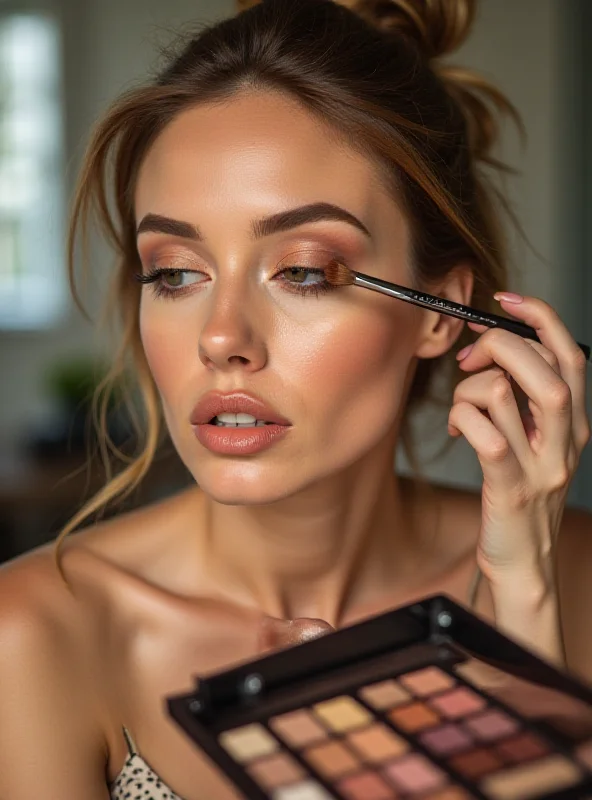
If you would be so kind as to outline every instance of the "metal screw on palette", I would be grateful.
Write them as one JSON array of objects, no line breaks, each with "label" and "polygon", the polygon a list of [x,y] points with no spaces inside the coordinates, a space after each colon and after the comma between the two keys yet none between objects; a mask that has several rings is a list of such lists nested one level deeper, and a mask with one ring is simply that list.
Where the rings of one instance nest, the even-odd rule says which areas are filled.
[{"label": "metal screw on palette", "polygon": [[250,696],[254,696],[258,694],[262,691],[263,687],[263,680],[261,676],[257,674],[250,674],[244,679],[243,686],[243,693]]},{"label": "metal screw on palette", "polygon": [[190,711],[195,714],[200,712],[201,711],[203,706],[201,701],[196,699],[194,699],[190,701],[189,706],[188,706]]},{"label": "metal screw on palette", "polygon": [[437,616],[437,621],[438,625],[442,628],[447,628],[451,626],[452,622],[452,617],[447,611],[441,611]]}]

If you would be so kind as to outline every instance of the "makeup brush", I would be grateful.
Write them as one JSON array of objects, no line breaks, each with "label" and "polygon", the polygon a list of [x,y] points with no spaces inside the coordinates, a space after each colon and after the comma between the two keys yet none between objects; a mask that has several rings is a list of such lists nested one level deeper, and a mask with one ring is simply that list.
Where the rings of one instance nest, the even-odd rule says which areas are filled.
[{"label": "makeup brush", "polygon": [[[477,324],[492,328],[498,327],[528,339],[540,342],[535,329],[519,321],[512,320],[492,313],[486,312],[439,297],[392,283],[358,272],[353,271],[338,261],[334,261],[322,270],[328,282],[335,286],[356,285],[444,314]],[[590,360],[590,346],[578,343],[587,360]]]}]

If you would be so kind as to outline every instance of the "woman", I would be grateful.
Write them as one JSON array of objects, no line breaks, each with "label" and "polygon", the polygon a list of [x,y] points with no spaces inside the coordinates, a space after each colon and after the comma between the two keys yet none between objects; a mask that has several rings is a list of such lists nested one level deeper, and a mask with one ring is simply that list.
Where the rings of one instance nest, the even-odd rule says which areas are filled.
[{"label": "woman", "polygon": [[[99,124],[86,158],[74,211],[74,235],[94,204],[120,258],[114,294],[124,331],[113,377],[132,359],[144,403],[145,448],[71,523],[64,535],[143,478],[158,444],[160,415],[196,485],[166,500],[94,525],[64,540],[56,563],[53,547],[43,547],[3,567],[0,579],[0,798],[129,797],[232,798],[234,792],[166,717],[162,696],[191,687],[193,676],[439,591],[468,604],[547,658],[592,678],[590,516],[564,510],[566,491],[590,432],[585,410],[585,361],[570,333],[546,302],[503,293],[505,264],[495,201],[482,173],[490,165],[494,124],[489,105],[513,111],[501,95],[473,76],[438,63],[465,38],[475,9],[472,0],[400,0],[338,4],[323,0],[271,0],[200,33],[152,84],[125,95]],[[459,351],[456,388],[448,420],[449,434],[467,438],[484,470],[481,495],[416,484],[393,475],[393,454],[412,407],[424,398],[447,353]],[[538,329],[542,345],[505,332],[478,330],[472,348],[460,322],[354,287],[331,289],[322,269],[335,256],[351,267],[400,283],[421,285],[456,301],[498,308]]]}]

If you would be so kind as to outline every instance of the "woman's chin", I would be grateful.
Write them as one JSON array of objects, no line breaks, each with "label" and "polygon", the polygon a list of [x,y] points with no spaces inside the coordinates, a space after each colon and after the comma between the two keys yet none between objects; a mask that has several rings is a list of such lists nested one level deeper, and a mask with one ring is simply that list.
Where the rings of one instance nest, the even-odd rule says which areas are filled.
[{"label": "woman's chin", "polygon": [[250,465],[222,465],[221,467],[208,469],[199,468],[192,471],[193,476],[200,489],[216,502],[226,505],[261,505],[270,504],[284,499],[298,492],[300,487],[287,470],[284,474],[278,474],[278,470],[267,470],[255,469]]}]

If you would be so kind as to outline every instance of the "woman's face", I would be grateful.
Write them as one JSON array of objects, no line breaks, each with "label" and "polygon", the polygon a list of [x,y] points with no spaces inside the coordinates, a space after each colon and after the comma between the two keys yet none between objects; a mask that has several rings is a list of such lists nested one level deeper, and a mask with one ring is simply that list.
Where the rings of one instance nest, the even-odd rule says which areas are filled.
[{"label": "woman's face", "polygon": [[[291,100],[273,93],[252,93],[215,106],[202,106],[182,112],[158,137],[142,164],[135,197],[136,223],[146,229],[137,236],[144,274],[155,268],[187,270],[142,287],[140,322],[143,346],[162,401],[166,421],[176,449],[199,485],[218,502],[233,504],[268,503],[286,497],[374,456],[384,463],[385,447],[392,448],[418,345],[423,312],[412,306],[354,286],[324,291],[323,276],[303,268],[319,268],[335,257],[353,269],[407,285],[412,281],[409,260],[409,233],[403,215],[386,191],[372,163],[332,138],[316,119]],[[195,404],[209,391],[245,391],[262,399],[291,423],[288,429],[270,446],[255,453],[220,453],[203,444],[190,421]],[[340,219],[292,220],[289,227],[269,225],[253,234],[253,222],[321,202],[340,208],[360,221],[360,226]],[[178,294],[157,296],[153,289],[158,285]],[[186,230],[153,216],[183,222]],[[302,267],[291,272],[280,272],[290,266]]]}]

